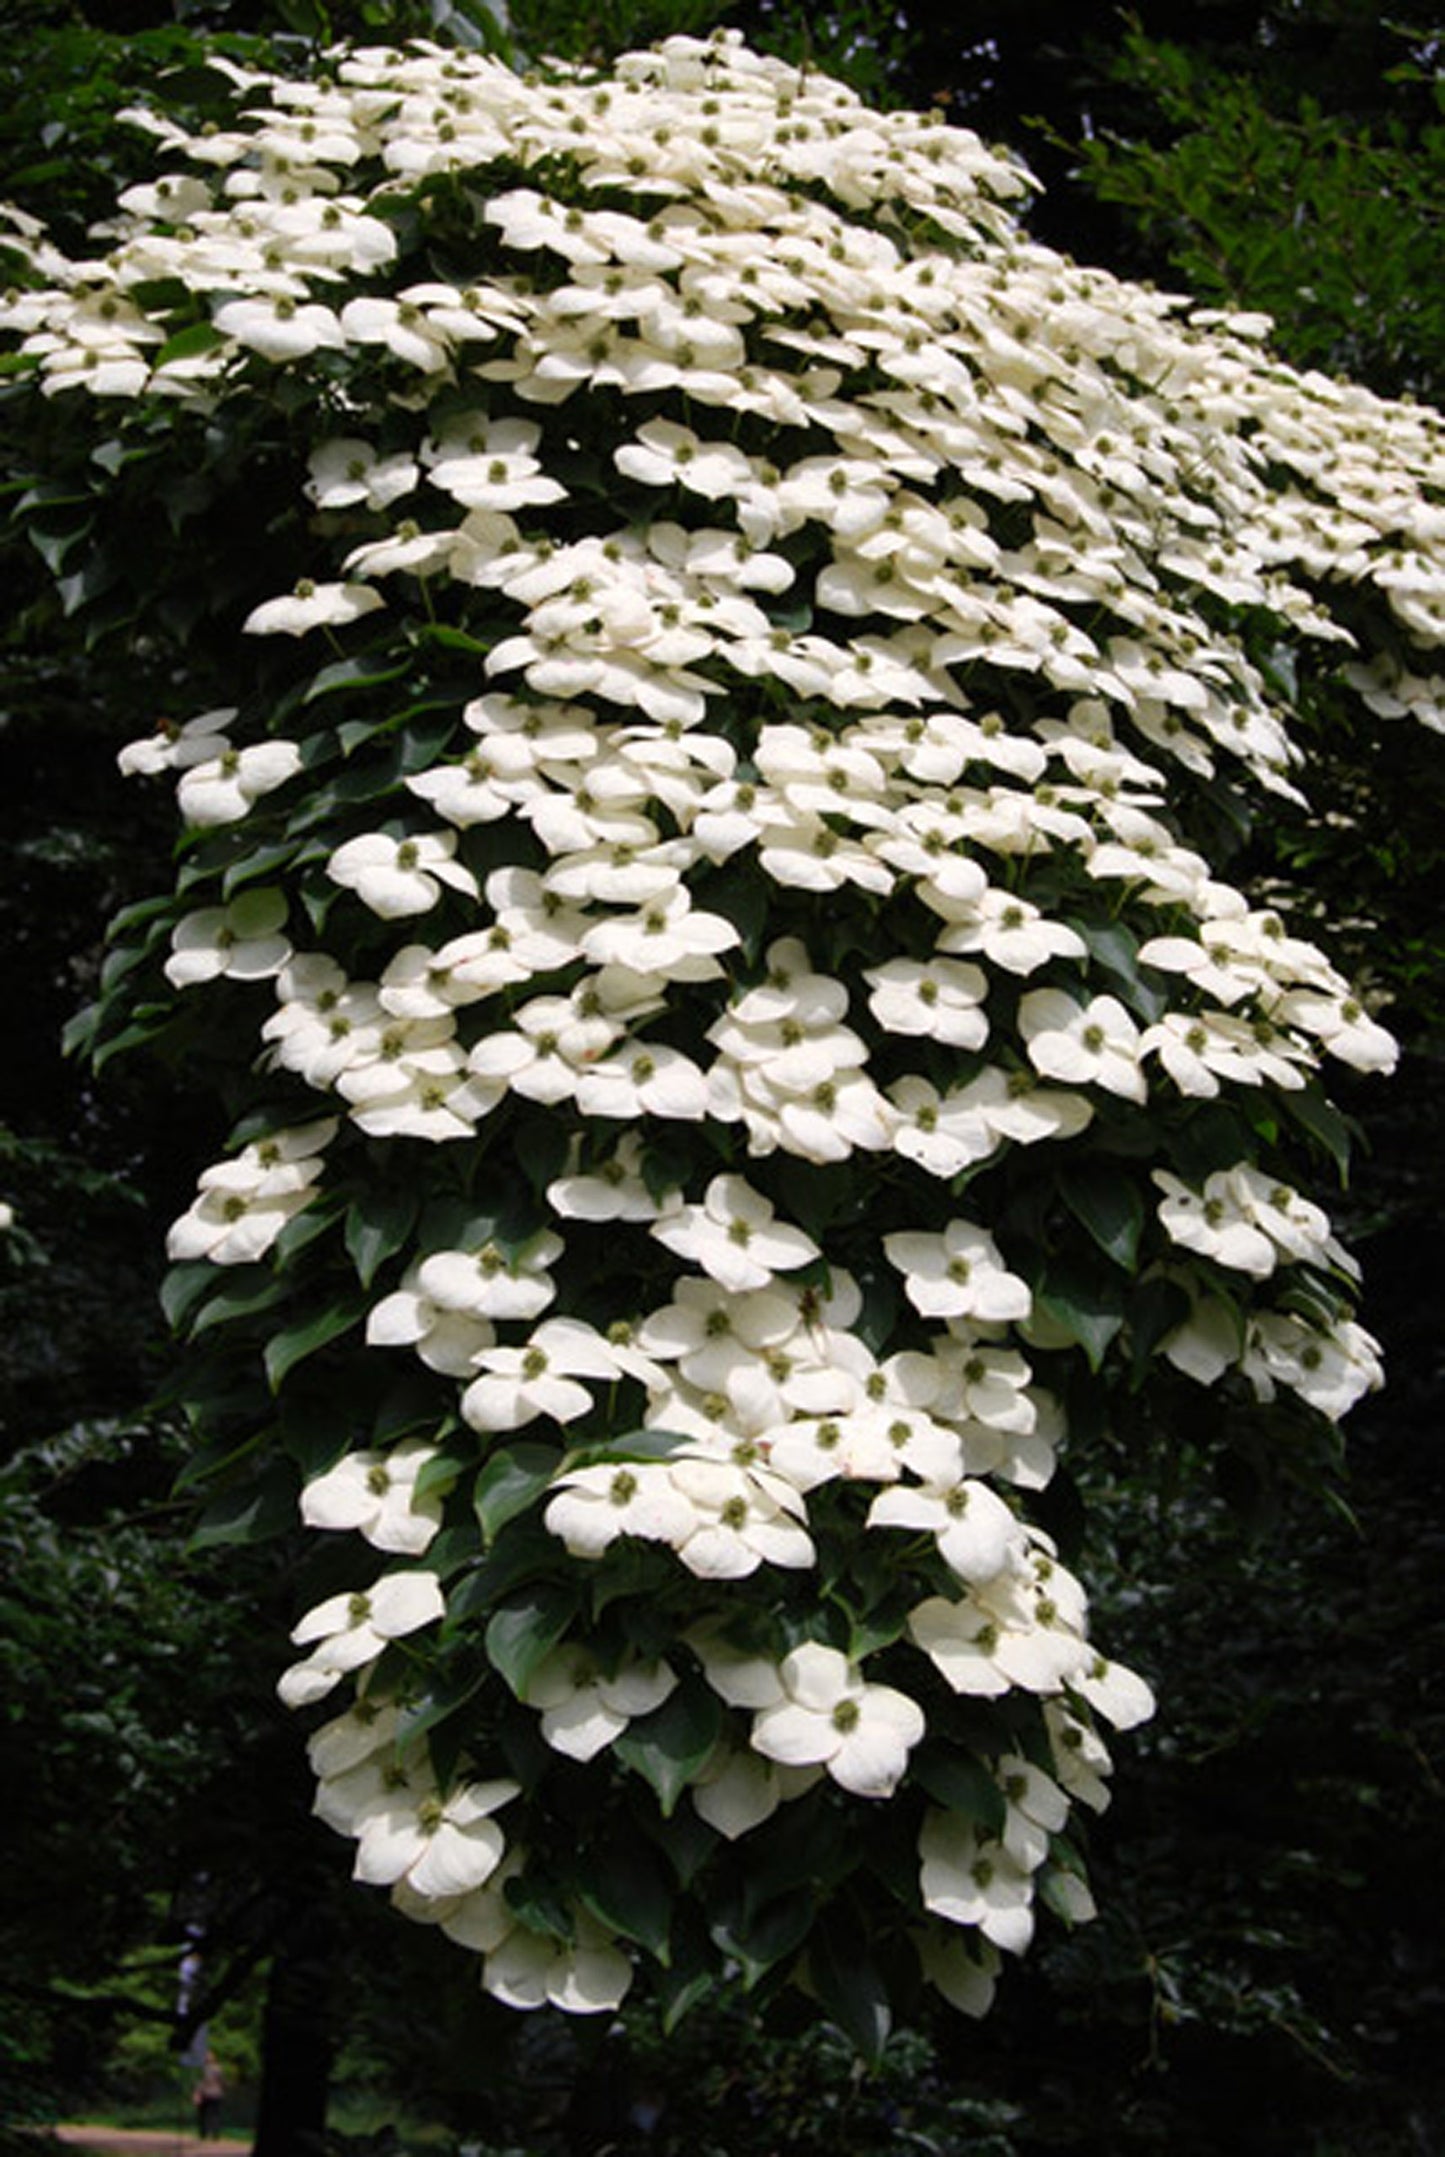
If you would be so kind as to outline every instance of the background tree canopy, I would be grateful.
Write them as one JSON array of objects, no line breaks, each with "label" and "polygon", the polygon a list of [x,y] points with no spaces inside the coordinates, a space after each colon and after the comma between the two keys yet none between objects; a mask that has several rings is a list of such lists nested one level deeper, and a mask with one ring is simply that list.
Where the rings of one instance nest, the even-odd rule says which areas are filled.
[{"label": "background tree canopy", "polygon": [[[163,1232],[222,1133],[220,1111],[123,1058],[97,1076],[58,1058],[59,1030],[96,983],[101,921],[167,882],[168,818],[122,795],[113,753],[171,706],[168,651],[134,645],[123,670],[67,626],[106,595],[65,586],[84,539],[59,500],[6,553],[15,605],[6,646],[2,927],[21,1033],[9,1056],[0,1171],[17,1219],[0,1249],[5,1348],[4,1766],[28,1855],[6,1884],[3,2061],[19,2112],[98,2091],[127,2018],[172,2014],[147,1972],[190,1920],[205,1926],[208,1983],[219,1996],[261,1967],[272,1975],[264,2149],[287,2152],[318,2115],[332,2038],[346,2030],[403,2098],[526,2147],[559,2147],[571,2086],[600,2118],[624,2080],[670,2098],[655,2147],[683,2147],[690,2091],[711,2090],[729,2151],[773,2147],[779,2118],[824,2115],[834,2145],[885,2148],[900,2126],[1002,2152],[1244,2148],[1396,2153],[1425,2147],[1441,2092],[1431,2033],[1441,1994],[1429,1888],[1438,1881],[1440,1471],[1431,1422],[1440,1372],[1420,1242],[1438,1208],[1438,786],[1403,733],[1366,743],[1323,687],[1300,698],[1329,774],[1320,815],[1273,836],[1271,897],[1355,923],[1350,962],[1389,995],[1408,1056],[1388,1101],[1359,1102],[1370,1143],[1352,1235],[1365,1259],[1371,1321],[1390,1351],[1391,1394],[1355,1419],[1349,1500],[1363,1527],[1235,1457],[1217,1494],[1202,1484],[1186,1433],[1176,1490],[1143,1498],[1139,1464],[1101,1449],[1084,1480],[1090,1570],[1118,1653],[1148,1665],[1169,1708],[1136,1749],[1093,1863],[1105,1916],[1019,1973],[984,2032],[920,2031],[888,2080],[861,2091],[819,2038],[748,2029],[730,2001],[661,2050],[642,2031],[590,2060],[485,2026],[487,2049],[510,2045],[506,2079],[477,2088],[475,2038],[454,2009],[422,2021],[405,2004],[437,1986],[428,1937],[376,1945],[372,1914],[341,1886],[346,1856],[308,1822],[309,1786],[269,1689],[294,1609],[295,1550],[184,1542],[193,1501],[171,1483],[184,1449],[166,1391],[172,1359],[154,1300]],[[724,19],[902,104],[931,104],[1012,144],[1052,181],[1035,221],[1048,243],[1275,317],[1277,349],[1296,363],[1352,372],[1384,392],[1439,396],[1441,300],[1425,269],[1440,207],[1437,45],[1361,6],[1198,8],[1186,44],[1162,10],[1125,35],[1111,10],[973,7],[877,30],[872,9],[732,8]],[[159,69],[192,69],[206,44],[295,65],[334,30],[498,42],[485,10],[372,3],[335,19],[303,0],[288,8],[14,10],[0,188],[74,242],[136,168],[111,115]],[[711,28],[682,9],[535,7],[511,18],[521,49],[600,53],[677,28]],[[221,700],[229,652],[207,649]],[[1363,1553],[1394,1553],[1383,1581]]]}]

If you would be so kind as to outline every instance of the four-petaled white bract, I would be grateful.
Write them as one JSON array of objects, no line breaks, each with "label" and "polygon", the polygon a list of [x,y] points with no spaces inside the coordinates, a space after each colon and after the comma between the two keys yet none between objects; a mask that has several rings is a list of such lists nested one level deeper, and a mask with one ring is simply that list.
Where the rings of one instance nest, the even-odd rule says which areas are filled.
[{"label": "four-petaled white bract", "polygon": [[802,1231],[776,1220],[772,1204],[737,1175],[721,1175],[710,1181],[701,1204],[681,1205],[651,1226],[652,1235],[676,1254],[694,1262],[725,1288],[738,1291],[768,1287],[777,1273],[796,1270],[820,1256],[816,1243]]},{"label": "four-petaled white bract", "polygon": [[[356,1872],[482,1959],[482,1984],[512,2005],[609,2010],[657,1943],[613,1939],[598,1912],[645,1930],[606,1868],[662,1807],[768,1868],[844,1808],[942,1788],[960,1755],[979,1814],[927,1811],[909,1879],[854,1834],[845,1891],[964,2013],[981,2013],[1042,1898],[1076,1921],[1092,1907],[1060,1837],[1109,1794],[1097,1716],[1125,1729],[1151,1712],[1149,1687],[1093,1644],[1084,1593],[1029,1512],[1107,1387],[1220,1386],[1226,1407],[1335,1419],[1380,1378],[1377,1346],[1352,1319],[1356,1270],[1294,1171],[1289,1135],[1329,1130],[1310,1088],[1322,1058],[1383,1070],[1394,1044],[1320,950],[1216,874],[1191,825],[1195,789],[1295,800],[1306,772],[1278,686],[1297,648],[1364,712],[1440,725],[1439,418],[1273,364],[1252,318],[1203,319],[1020,240],[1022,171],[934,116],[884,115],[721,34],[621,59],[613,81],[530,82],[467,54],[336,50],[324,86],[241,71],[232,129],[163,128],[164,180],[128,190],[107,240],[106,289],[32,236],[36,288],[0,303],[43,396],[206,426],[284,406],[305,575],[242,601],[257,690],[122,750],[124,771],[173,780],[188,848],[152,971],[197,1014],[263,1006],[249,1118],[168,1237],[175,1260],[243,1269],[195,1309],[198,1335],[259,1313],[287,1433],[308,1421],[301,1519],[407,1562],[302,1617],[282,1697],[304,1707],[349,1681],[354,1703],[312,1739],[320,1815],[357,1842]],[[429,225],[453,175],[485,227],[476,251]],[[701,1853],[688,1937],[725,1940],[706,1901],[728,1860]],[[345,1428],[310,1433],[335,1340]],[[289,1360],[316,1357],[305,1419],[290,1414]],[[1355,651],[1371,611],[1389,622],[1389,652]],[[824,1989],[805,1942],[779,1971]]]},{"label": "four-petaled white bract", "polygon": [[367,1668],[389,1643],[444,1616],[446,1604],[436,1575],[420,1571],[384,1575],[369,1591],[337,1594],[316,1606],[293,1628],[292,1639],[298,1645],[317,1643],[305,1659],[289,1667],[277,1688],[287,1705],[307,1705],[331,1692],[343,1675]]},{"label": "four-petaled white bract", "polygon": [[754,1719],[751,1742],[764,1756],[791,1767],[821,1764],[838,1783],[856,1795],[875,1798],[889,1796],[905,1772],[908,1753],[924,1734],[925,1718],[917,1704],[894,1688],[865,1682],[841,1651],[811,1641],[790,1652],[777,1670],[777,1702],[760,1708]]},{"label": "four-petaled white bract", "polygon": [[378,1549],[415,1555],[424,1552],[440,1528],[442,1513],[440,1498],[434,1494],[418,1495],[415,1487],[419,1474],[438,1457],[438,1449],[419,1440],[409,1440],[386,1453],[369,1449],[347,1455],[331,1469],[307,1482],[301,1493],[301,1517],[308,1526],[356,1530]]}]

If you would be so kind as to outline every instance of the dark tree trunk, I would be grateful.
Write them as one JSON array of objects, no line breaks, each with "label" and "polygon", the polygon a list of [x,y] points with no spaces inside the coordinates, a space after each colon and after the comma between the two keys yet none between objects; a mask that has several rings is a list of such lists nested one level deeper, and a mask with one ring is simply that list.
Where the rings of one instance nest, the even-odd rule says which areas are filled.
[{"label": "dark tree trunk", "polygon": [[330,2010],[334,1987],[333,1929],[326,1913],[313,1909],[289,1927],[280,1939],[271,1966],[263,2025],[262,2070],[253,2157],[323,2157],[331,2069],[336,2040]]}]

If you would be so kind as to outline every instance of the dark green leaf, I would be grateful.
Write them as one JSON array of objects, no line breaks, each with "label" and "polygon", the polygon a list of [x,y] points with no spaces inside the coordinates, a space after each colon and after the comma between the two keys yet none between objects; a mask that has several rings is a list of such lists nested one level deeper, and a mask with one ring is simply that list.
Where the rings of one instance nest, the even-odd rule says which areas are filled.
[{"label": "dark green leaf", "polygon": [[524,1584],[556,1572],[559,1544],[534,1517],[521,1516],[505,1527],[492,1548],[449,1598],[449,1619],[455,1623],[478,1612],[489,1610]]},{"label": "dark green leaf", "polygon": [[613,1462],[645,1461],[669,1458],[681,1446],[692,1442],[684,1434],[659,1430],[639,1429],[591,1446],[580,1447],[568,1453],[566,1464],[571,1469]]},{"label": "dark green leaf", "polygon": [[247,884],[270,875],[299,857],[300,851],[294,841],[284,840],[255,850],[242,856],[227,868],[222,880],[222,894],[227,900]]},{"label": "dark green leaf", "polygon": [[474,1564],[480,1550],[480,1535],[475,1523],[468,1519],[446,1525],[428,1546],[426,1563],[441,1578],[448,1579]]},{"label": "dark green leaf", "polygon": [[736,862],[699,880],[697,891],[698,906],[729,921],[741,933],[743,958],[749,966],[756,960],[768,927],[770,902],[767,881],[751,863]]},{"label": "dark green leaf", "polygon": [[646,1846],[638,1841],[622,1842],[613,1837],[593,1852],[581,1890],[582,1901],[605,1926],[646,1948],[665,1967],[670,1958],[668,1944],[674,1899],[663,1872]]},{"label": "dark green leaf", "polygon": [[683,1791],[714,1749],[721,1727],[721,1708],[714,1693],[701,1681],[684,1681],[662,1706],[646,1717],[635,1721],[614,1741],[613,1754],[645,1778],[656,1792],[664,1817],[672,1813]]},{"label": "dark green leaf", "polygon": [[446,1495],[472,1463],[458,1455],[440,1452],[424,1463],[416,1478],[413,1488],[415,1497],[421,1499],[434,1494]]},{"label": "dark green leaf", "polygon": [[743,1906],[749,1920],[775,1900],[804,1885],[823,1896],[856,1868],[862,1853],[861,1840],[840,1810],[825,1803],[826,1793],[820,1790],[788,1804],[749,1845],[749,1861],[742,1893]]},{"label": "dark green leaf", "polygon": [[372,1426],[373,1441],[378,1445],[386,1445],[423,1431],[434,1435],[440,1411],[441,1394],[437,1384],[419,1370],[402,1374],[386,1391],[377,1404]]},{"label": "dark green leaf", "polygon": [[547,1185],[565,1173],[569,1151],[569,1133],[565,1121],[554,1115],[546,1118],[534,1117],[518,1127],[514,1143],[516,1157],[532,1192],[539,1200]]},{"label": "dark green leaf", "polygon": [[651,1820],[648,1831],[666,1856],[681,1887],[686,1890],[717,1847],[720,1835],[689,1807],[674,1813],[670,1818]]},{"label": "dark green leaf", "polygon": [[808,1972],[821,2005],[870,2066],[878,2065],[892,2025],[887,1994],[878,1970],[860,1941],[858,1925],[847,1922],[840,1913],[830,1913],[815,1929],[808,1947]]},{"label": "dark green leaf", "polygon": [[1002,1790],[980,1758],[930,1743],[916,1752],[909,1761],[909,1777],[945,1808],[1000,1836],[1005,1828],[1007,1808]]},{"label": "dark green leaf", "polygon": [[369,1288],[381,1264],[403,1246],[415,1222],[419,1201],[415,1189],[382,1189],[374,1190],[351,1204],[345,1220],[345,1244],[362,1286]]},{"label": "dark green leaf", "polygon": [[529,1678],[566,1633],[578,1606],[576,1589],[571,1585],[547,1581],[511,1598],[494,1612],[485,1633],[488,1658],[520,1699],[526,1700]]},{"label": "dark green leaf", "polygon": [[1287,1113],[1326,1151],[1336,1166],[1342,1184],[1347,1182],[1351,1156],[1351,1127],[1349,1122],[1326,1098],[1316,1082],[1284,1097],[1283,1104]]},{"label": "dark green leaf", "polygon": [[1090,1267],[1079,1261],[1051,1260],[1034,1289],[1036,1302],[1070,1338],[1083,1347],[1092,1369],[1098,1370],[1109,1345],[1123,1324],[1123,1290],[1118,1278],[1101,1267]]},{"label": "dark green leaf", "polygon": [[902,1297],[897,1277],[891,1268],[865,1263],[858,1268],[857,1280],[864,1300],[855,1330],[868,1348],[878,1355],[884,1354],[893,1339],[902,1305]]},{"label": "dark green leaf", "polygon": [[859,1178],[851,1165],[843,1163],[816,1165],[795,1159],[785,1159],[779,1172],[779,1197],[792,1219],[816,1238],[822,1237],[837,1217],[850,1215],[858,1192]]},{"label": "dark green leaf", "polygon": [[192,358],[208,352],[225,343],[225,337],[210,321],[193,323],[178,331],[168,338],[155,356],[153,365],[161,367],[175,361]]},{"label": "dark green leaf", "polygon": [[191,1540],[193,1549],[253,1543],[280,1535],[298,1525],[294,1473],[284,1461],[272,1461],[256,1478],[219,1494],[207,1507]]},{"label": "dark green leaf", "polygon": [[405,1701],[399,1717],[397,1731],[398,1743],[404,1743],[430,1731],[450,1717],[478,1691],[489,1675],[488,1667],[478,1659],[470,1667],[452,1671],[436,1678],[421,1695]]},{"label": "dark green leaf", "polygon": [[207,1301],[192,1321],[190,1330],[193,1338],[215,1326],[271,1308],[290,1293],[289,1284],[260,1265],[233,1270],[245,1276],[229,1280],[221,1292]]},{"label": "dark green leaf", "polygon": [[1144,1198],[1137,1184],[1123,1165],[1107,1160],[1081,1161],[1064,1168],[1059,1177],[1059,1188],[1067,1206],[1100,1247],[1117,1264],[1132,1273],[1137,1267],[1140,1237],[1147,1217]]},{"label": "dark green leaf", "polygon": [[573,1921],[564,1896],[552,1882],[532,1874],[522,1874],[507,1881],[504,1892],[506,1901],[525,1929],[541,1937],[569,1944],[575,1935]]},{"label": "dark green leaf", "polygon": [[680,1926],[681,1940],[675,1938],[671,1964],[654,1976],[654,1988],[661,2012],[663,2032],[670,2035],[694,2006],[702,2004],[716,1989],[717,1979],[705,1933],[695,1938]]},{"label": "dark green leaf", "polygon": [[482,1470],[475,1485],[475,1508],[488,1544],[493,1542],[508,1523],[529,1509],[551,1483],[562,1463],[557,1449],[536,1444],[518,1444],[498,1449]]},{"label": "dark green leaf", "polygon": [[302,700],[303,704],[309,704],[337,691],[375,686],[400,678],[408,671],[410,660],[389,661],[376,654],[363,653],[330,664],[320,670],[309,685]]},{"label": "dark green leaf", "polygon": [[1142,1281],[1130,1295],[1126,1308],[1134,1377],[1138,1381],[1162,1340],[1188,1319],[1191,1309],[1190,1297],[1179,1283],[1158,1277]]},{"label": "dark green leaf", "polygon": [[349,1295],[329,1302],[300,1323],[272,1336],[265,1346],[264,1359],[267,1379],[272,1391],[278,1390],[287,1373],[297,1364],[355,1326],[365,1306],[353,1296]]},{"label": "dark green leaf", "polygon": [[1168,994],[1139,972],[1138,939],[1122,921],[1102,922],[1081,916],[1068,915],[1064,918],[1084,940],[1096,965],[1112,979],[1112,985],[1134,1013],[1153,1023],[1168,1008]]},{"label": "dark green leaf", "polygon": [[760,1913],[745,1921],[739,1905],[725,1906],[712,1922],[712,1938],[724,1953],[734,1958],[742,1970],[745,1989],[752,1989],[776,1964],[792,1959],[808,1934],[813,1921],[814,1905],[812,1894],[804,1888],[769,1903]]},{"label": "dark green leaf", "polygon": [[1213,1172],[1236,1165],[1256,1152],[1249,1127],[1235,1111],[1221,1103],[1210,1103],[1198,1109],[1178,1128],[1173,1137],[1174,1166],[1185,1180],[1198,1186]]},{"label": "dark green leaf", "polygon": [[278,1264],[286,1265],[301,1252],[330,1231],[343,1214],[344,1200],[334,1195],[328,1195],[308,1204],[286,1222],[273,1247],[274,1256]]},{"label": "dark green leaf", "polygon": [[[116,1056],[135,1048],[158,1040],[174,1022],[174,1008],[164,1005],[152,1004],[139,1007],[133,1023],[103,1041],[91,1054],[92,1067],[98,1073]],[[89,1046],[78,1030],[79,1021],[67,1026],[65,1039],[67,1048]],[[81,1013],[81,1022],[89,1015]]]},{"label": "dark green leaf", "polygon": [[460,651],[467,654],[484,655],[490,651],[495,640],[481,640],[462,630],[443,624],[427,624],[420,632],[428,640],[445,649]]},{"label": "dark green leaf", "polygon": [[166,1319],[173,1329],[179,1329],[188,1314],[216,1282],[219,1270],[208,1260],[195,1260],[175,1264],[168,1271],[161,1286],[159,1299]]}]

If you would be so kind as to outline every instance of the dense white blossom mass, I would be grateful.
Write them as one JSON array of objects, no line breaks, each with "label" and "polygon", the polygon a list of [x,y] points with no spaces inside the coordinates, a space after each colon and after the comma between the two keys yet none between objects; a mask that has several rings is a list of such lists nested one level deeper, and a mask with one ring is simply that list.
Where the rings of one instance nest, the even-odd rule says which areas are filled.
[{"label": "dense white blossom mass", "polygon": [[[740,1954],[728,1859],[789,1812],[904,1808],[916,1851],[912,1887],[859,1882],[947,1998],[977,2014],[1043,1900],[1071,1922],[1090,1914],[1070,1817],[1108,1802],[1098,1718],[1126,1728],[1150,1713],[1149,1689],[1092,1643],[1083,1591],[1028,1508],[1068,1445],[1077,1388],[1181,1381],[1337,1418],[1379,1377],[1376,1347],[1351,1317],[1354,1270],[1321,1209],[1270,1156],[1281,1119],[1306,1164],[1323,1060],[1387,1070],[1394,1045],[1324,954],[1211,861],[1207,802],[1297,800],[1309,783],[1279,655],[1335,669],[1377,717],[1445,728],[1435,656],[1445,638],[1445,430],[1437,414],[1277,364],[1258,318],[1211,316],[1052,254],[1020,229],[1028,175],[937,115],[872,112],[841,85],[749,52],[729,33],[534,81],[473,54],[341,48],[311,82],[235,69],[234,124],[197,134],[147,110],[157,176],[128,190],[82,262],[23,230],[36,280],[0,308],[44,394],[215,412],[294,376],[321,384],[294,486],[309,525],[307,574],[255,603],[244,629],[319,652],[403,654],[440,622],[468,679],[446,742],[328,816],[243,895],[192,890],[163,961],[176,994],[271,984],[248,1054],[295,1121],[205,1171],[170,1253],[224,1267],[288,1259],[287,1226],[370,1156],[477,1163],[476,1191],[518,1186],[544,1123],[560,1136],[528,1220],[469,1238],[408,1229],[369,1298],[365,1350],[382,1373],[418,1360],[437,1390],[433,1433],[338,1443],[300,1493],[308,1526],[362,1536],[387,1568],[301,1618],[283,1697],[355,1696],[311,1741],[323,1816],[357,1842],[356,1872],[480,1956],[486,1988],[515,2005],[610,2008],[658,1945],[651,1921],[567,1870],[574,1769],[652,1809],[661,1852],[694,1820],[692,1871],[720,1968]],[[298,813],[319,767],[240,687],[242,701],[122,752],[127,770],[174,775],[185,824],[208,832]],[[433,1672],[472,1718],[434,1766],[424,1735]],[[476,1488],[487,1555],[440,1561]],[[527,1883],[562,1882],[544,1922]]]}]

